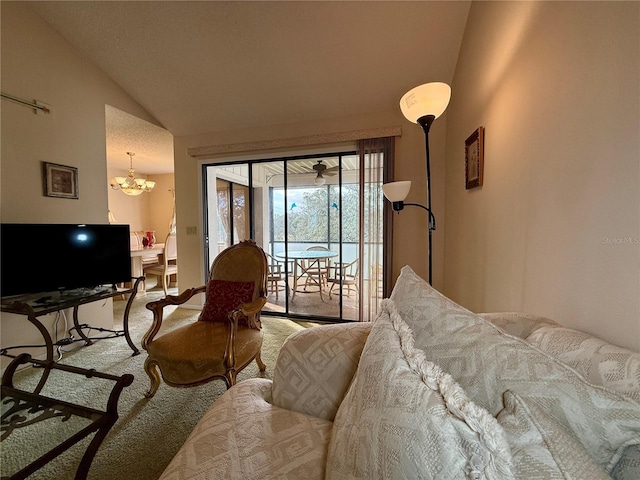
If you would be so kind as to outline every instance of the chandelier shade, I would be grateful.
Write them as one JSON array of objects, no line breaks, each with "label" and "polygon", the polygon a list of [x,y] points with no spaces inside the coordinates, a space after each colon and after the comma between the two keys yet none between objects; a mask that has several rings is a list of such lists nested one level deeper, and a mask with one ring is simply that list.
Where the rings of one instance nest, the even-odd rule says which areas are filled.
[{"label": "chandelier shade", "polygon": [[110,186],[115,190],[119,190],[130,196],[137,196],[143,193],[151,192],[155,186],[156,182],[140,178],[136,178],[134,174],[135,171],[132,165],[132,159],[135,153],[131,152],[127,152],[130,158],[130,166],[127,177],[115,176],[110,181]]},{"label": "chandelier shade", "polygon": [[408,120],[414,123],[419,123],[418,120],[423,117],[433,115],[434,119],[438,118],[446,109],[449,103],[451,95],[451,89],[448,84],[440,82],[434,82],[421,85],[414,88],[407,92],[400,100],[400,107],[403,114]]}]

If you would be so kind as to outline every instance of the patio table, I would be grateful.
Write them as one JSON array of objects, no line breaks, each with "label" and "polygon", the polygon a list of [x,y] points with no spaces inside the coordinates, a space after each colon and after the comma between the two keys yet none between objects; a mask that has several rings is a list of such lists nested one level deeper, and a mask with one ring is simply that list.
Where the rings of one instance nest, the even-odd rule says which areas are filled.
[{"label": "patio table", "polygon": [[[294,260],[293,265],[293,284],[291,300],[294,299],[296,292],[303,293],[315,293],[302,290],[298,290],[298,282],[313,265],[316,262],[323,259],[329,259],[338,256],[338,252],[321,250],[305,250],[301,251],[293,251],[276,253],[275,256],[286,261],[289,260]],[[305,268],[303,261],[309,261],[309,264]],[[322,293],[320,289],[320,295],[322,300]]]}]

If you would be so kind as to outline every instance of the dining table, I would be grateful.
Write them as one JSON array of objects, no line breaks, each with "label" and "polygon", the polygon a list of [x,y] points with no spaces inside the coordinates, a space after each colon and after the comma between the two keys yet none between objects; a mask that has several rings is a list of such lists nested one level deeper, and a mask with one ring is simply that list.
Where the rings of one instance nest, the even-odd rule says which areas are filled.
[{"label": "dining table", "polygon": [[[144,276],[143,265],[143,257],[163,254],[165,243],[157,243],[149,247],[145,247],[141,246],[137,247],[133,247],[130,249],[131,265],[131,272],[133,278]],[[139,291],[144,291],[144,282],[140,282]]]},{"label": "dining table", "polygon": [[[317,267],[320,260],[333,258],[339,255],[338,252],[327,250],[302,250],[300,251],[292,251],[275,253],[274,256],[285,261],[293,260],[293,285],[291,291],[292,293],[291,300],[293,300],[296,293],[316,293],[298,289],[299,280],[303,278],[309,269]],[[322,291],[320,286],[320,296],[322,300]]]}]

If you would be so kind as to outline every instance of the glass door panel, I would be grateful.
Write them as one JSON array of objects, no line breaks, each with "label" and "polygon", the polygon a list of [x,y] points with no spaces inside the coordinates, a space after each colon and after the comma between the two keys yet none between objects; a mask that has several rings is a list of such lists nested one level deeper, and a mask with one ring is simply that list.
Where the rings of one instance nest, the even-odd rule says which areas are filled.
[{"label": "glass door panel", "polygon": [[231,245],[231,216],[229,211],[229,207],[231,203],[230,194],[230,183],[222,180],[216,179],[216,189],[217,203],[216,207],[217,213],[216,217],[217,237],[214,257],[223,250]]},{"label": "glass door panel", "polygon": [[209,165],[204,167],[205,189],[205,222],[204,226],[205,248],[205,261],[207,278],[211,263],[220,252],[231,245],[250,238],[249,190],[248,165],[232,166],[215,166]]},{"label": "glass door panel", "polygon": [[339,257],[333,262],[329,280],[329,287],[330,299],[337,299],[341,313],[341,319],[358,320],[359,302],[359,289],[358,285],[360,238],[360,187],[358,183],[358,170],[353,168],[342,175],[342,184],[330,186],[330,249],[339,251]]},{"label": "glass door panel", "polygon": [[288,298],[287,299],[289,269],[285,259],[285,245],[286,197],[284,167],[284,161],[254,163],[252,167],[253,194],[253,217],[256,243],[265,251],[268,263],[267,293],[268,300],[262,312],[286,314]]},{"label": "glass door panel", "polygon": [[[287,258],[291,267],[291,291],[288,311],[293,314],[308,315],[318,311],[322,316],[339,318],[339,311],[336,305],[328,301],[328,286],[327,279],[330,263],[340,252],[329,249],[329,187],[337,178],[338,158],[308,158],[287,162],[287,182],[286,195],[289,208],[287,212]],[[331,173],[326,172],[331,168]]]},{"label": "glass door panel", "polygon": [[231,183],[231,188],[233,199],[233,244],[239,243],[241,241],[246,240],[251,238],[250,231],[250,217],[248,209],[249,205],[249,187],[243,185]]}]

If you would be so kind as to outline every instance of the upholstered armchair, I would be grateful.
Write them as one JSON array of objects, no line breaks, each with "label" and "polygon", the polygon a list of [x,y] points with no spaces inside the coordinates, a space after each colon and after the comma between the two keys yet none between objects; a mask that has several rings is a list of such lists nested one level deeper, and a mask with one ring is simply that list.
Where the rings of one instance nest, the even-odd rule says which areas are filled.
[{"label": "upholstered armchair", "polygon": [[[177,296],[168,295],[163,299],[149,303],[145,306],[153,312],[153,323],[143,338],[142,346],[148,353],[144,368],[150,379],[150,387],[145,396],[149,398],[155,394],[160,384],[160,374],[166,384],[176,387],[188,387],[200,385],[216,379],[224,380],[228,389],[236,383],[236,375],[255,359],[261,371],[267,369],[260,356],[263,337],[260,320],[260,312],[266,302],[267,263],[264,251],[252,241],[248,240],[232,246],[220,253],[212,263],[209,279],[207,285],[189,289]],[[162,325],[164,307],[171,305],[182,305],[194,296],[205,292],[205,304],[197,321],[159,335]]]}]

